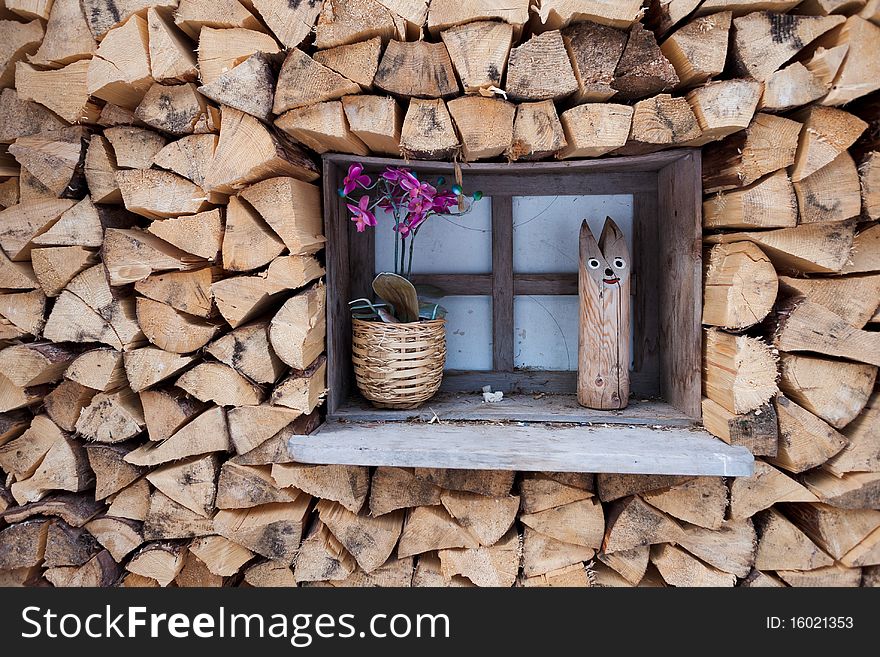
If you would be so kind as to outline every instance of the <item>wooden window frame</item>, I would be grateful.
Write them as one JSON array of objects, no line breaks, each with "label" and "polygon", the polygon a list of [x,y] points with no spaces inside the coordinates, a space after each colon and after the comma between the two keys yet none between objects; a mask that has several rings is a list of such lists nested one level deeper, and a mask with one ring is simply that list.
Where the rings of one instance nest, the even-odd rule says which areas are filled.
[{"label": "wooden window frame", "polygon": [[[565,162],[461,164],[466,189],[478,189],[492,199],[492,272],[487,274],[428,274],[413,276],[414,282],[432,282],[450,293],[483,295],[492,297],[493,343],[493,370],[473,372],[446,371],[442,390],[471,392],[489,384],[493,389],[574,393],[576,372],[514,370],[513,317],[515,295],[577,295],[577,274],[514,274],[512,200],[516,196],[633,194],[634,247],[634,365],[631,374],[632,390],[641,396],[662,398],[686,417],[700,420],[702,261],[700,150],[678,149],[649,155]],[[370,297],[375,264],[373,231],[357,234],[337,191],[350,163],[361,162],[369,172],[381,171],[384,167],[405,165],[424,175],[454,177],[454,164],[446,162],[412,161],[338,154],[323,155],[323,183],[327,276],[327,326],[328,418],[349,399],[354,385],[351,364],[351,322],[347,303],[353,298]]]}]

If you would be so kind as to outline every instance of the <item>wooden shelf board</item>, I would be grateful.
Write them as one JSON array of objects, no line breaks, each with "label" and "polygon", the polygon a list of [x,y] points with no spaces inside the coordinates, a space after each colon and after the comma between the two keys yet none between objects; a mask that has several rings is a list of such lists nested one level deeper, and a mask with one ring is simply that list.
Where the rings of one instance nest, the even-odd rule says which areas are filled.
[{"label": "wooden shelf board", "polygon": [[291,437],[288,444],[292,458],[301,463],[533,471],[608,472],[634,474],[671,474],[721,476],[750,476],[753,471],[753,457],[745,448],[729,446],[703,430],[681,428],[655,429],[646,426],[538,424],[435,423],[413,422],[350,422],[329,420],[315,434]]}]

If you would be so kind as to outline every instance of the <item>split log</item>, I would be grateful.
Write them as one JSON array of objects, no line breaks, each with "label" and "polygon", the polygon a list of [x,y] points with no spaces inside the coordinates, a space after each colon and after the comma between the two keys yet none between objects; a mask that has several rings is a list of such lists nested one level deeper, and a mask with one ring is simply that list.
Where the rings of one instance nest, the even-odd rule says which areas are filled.
[{"label": "split log", "polygon": [[851,257],[840,272],[845,274],[880,271],[880,251],[877,247],[880,243],[880,225],[870,225],[858,232],[853,238]]},{"label": "split log", "polygon": [[93,519],[84,526],[103,548],[108,551],[115,561],[120,562],[128,555],[144,543],[144,539],[140,522],[108,516]]},{"label": "split log", "polygon": [[244,577],[244,581],[248,584],[255,587],[282,587],[286,588],[293,587],[297,584],[290,566],[281,562],[266,560],[250,566],[245,570]]},{"label": "split log", "polygon": [[82,566],[100,550],[95,539],[86,529],[73,527],[62,521],[56,521],[49,525],[43,564],[43,568],[50,568],[68,566]]},{"label": "split log", "polygon": [[715,477],[697,477],[685,483],[659,491],[644,493],[641,497],[652,506],[677,519],[686,521],[692,524],[711,529],[719,529],[723,523],[727,504],[727,488],[722,479]]},{"label": "split log", "polygon": [[569,55],[578,87],[571,100],[576,103],[605,102],[618,92],[612,86],[616,68],[626,45],[627,35],[624,31],[596,23],[580,22],[565,28],[562,32],[563,41]]},{"label": "split log", "polygon": [[129,126],[114,126],[105,130],[104,135],[112,147],[115,161],[117,167],[143,169],[150,168],[154,157],[165,145],[167,141],[165,137],[151,130]]},{"label": "split log", "polygon": [[102,135],[92,135],[84,163],[84,173],[89,190],[91,200],[96,203],[115,204],[122,203],[122,197],[115,176],[118,169],[113,151],[107,139]]},{"label": "split log", "polygon": [[175,23],[181,29],[192,39],[197,40],[201,31],[205,28],[246,28],[250,30],[263,30],[264,28],[257,18],[246,7],[253,7],[251,2],[242,3],[238,0],[179,0],[178,8],[175,14]]},{"label": "split log", "polygon": [[[876,566],[880,560],[880,529],[874,531],[850,551],[843,556],[840,560],[841,564],[847,567]],[[863,574],[862,586],[870,586],[865,583],[865,578]]]},{"label": "split log", "polygon": [[775,270],[769,259],[757,246],[750,242],[714,245],[704,256],[704,297],[702,321],[704,325],[716,326],[736,330],[744,329],[759,323],[771,310],[778,294],[778,281]]},{"label": "split log", "polygon": [[293,487],[310,494],[319,499],[331,500],[340,504],[352,513],[358,513],[366,500],[370,485],[368,468],[357,466],[331,465],[315,466],[289,463],[272,465],[272,476],[279,488]]},{"label": "split log", "polygon": [[[27,23],[22,23],[10,20],[3,20],[0,24],[0,33],[4,47],[0,57],[0,88],[10,87],[14,85],[15,65],[17,61],[24,61],[26,57],[33,56],[41,46],[44,34],[44,28],[41,22],[37,20],[32,20]],[[11,91],[13,97],[15,92]]]},{"label": "split log", "polygon": [[754,564],[756,548],[756,534],[751,519],[737,521],[725,521],[718,530],[714,530],[688,524],[683,525],[683,535],[678,542],[680,546],[709,565],[723,572],[730,573],[742,578],[748,575]]},{"label": "split log", "polygon": [[312,254],[322,249],[325,241],[323,234],[323,219],[321,211],[320,187],[289,177],[277,177],[259,182],[242,190],[241,197],[257,210],[265,221],[282,240],[290,253],[295,255]]},{"label": "split log", "polygon": [[564,131],[566,146],[557,152],[559,159],[589,157],[596,157],[620,148],[627,143],[634,117],[634,109],[626,105],[612,104],[590,103],[574,107],[562,113],[561,122]]},{"label": "split log", "polygon": [[45,554],[48,532],[50,521],[43,519],[34,519],[11,525],[0,531],[0,570],[8,570],[39,565]]},{"label": "split log", "polygon": [[318,153],[324,153],[330,151],[366,155],[371,151],[350,129],[343,108],[341,101],[330,101],[290,110],[276,120],[275,125],[298,142],[305,145]]},{"label": "split log", "polygon": [[810,58],[804,60],[804,64],[811,73],[829,90],[848,52],[848,45],[843,44],[826,48],[821,46],[816,47]]},{"label": "split log", "polygon": [[877,374],[877,367],[859,363],[849,363],[816,357],[791,354],[781,354],[780,388],[785,395],[807,410],[821,418],[837,429],[841,429],[855,419],[868,402]]},{"label": "split log", "polygon": [[13,496],[19,504],[41,500],[48,492],[60,490],[80,493],[94,485],[94,476],[89,467],[85,453],[81,444],[70,438],[65,437],[55,442],[46,454],[39,466],[30,478],[13,483],[10,490]]},{"label": "split log", "polygon": [[144,539],[149,540],[168,540],[192,538],[216,534],[214,523],[210,518],[206,518],[192,511],[172,500],[159,491],[154,491],[150,497],[149,509],[143,523]]},{"label": "split log", "polygon": [[520,504],[520,498],[515,496],[495,498],[461,491],[444,491],[441,497],[442,504],[456,522],[478,539],[480,544],[486,546],[494,545],[513,526]]},{"label": "split log", "polygon": [[506,535],[492,547],[463,548],[440,550],[438,554],[441,562],[441,572],[446,579],[458,575],[462,575],[478,586],[491,587],[508,587],[513,584],[519,571],[521,559],[519,534],[513,527]]},{"label": "split log", "polygon": [[880,586],[880,566],[873,565],[862,569],[862,587],[876,587]]},{"label": "split log", "polygon": [[[384,564],[372,572],[368,573],[358,568],[349,576],[343,580],[327,583],[327,585],[335,587],[367,588],[378,587],[389,587],[394,588],[411,587],[415,560],[411,557],[404,559],[397,559],[392,557]],[[321,583],[315,583],[311,586],[321,586]]]},{"label": "split log", "polygon": [[189,550],[205,563],[209,571],[217,576],[228,577],[237,574],[244,565],[253,558],[254,554],[248,549],[219,536],[197,538],[189,546]]},{"label": "split log", "polygon": [[604,502],[608,502],[632,495],[637,495],[642,493],[666,488],[683,483],[694,477],[686,475],[636,475],[622,474],[600,473],[596,478],[599,498]]},{"label": "split log", "polygon": [[149,298],[169,305],[177,310],[201,317],[209,318],[212,314],[213,308],[210,296],[210,287],[219,273],[218,269],[212,268],[204,268],[199,270],[174,272],[157,273],[135,282],[135,291]]},{"label": "split log", "polygon": [[194,269],[204,264],[202,260],[170,245],[150,233],[135,229],[106,229],[103,250],[104,261],[111,285],[118,286],[147,279],[154,272],[171,270],[184,271]]},{"label": "split log", "polygon": [[590,21],[618,28],[625,28],[638,21],[641,15],[641,6],[637,0],[625,0],[621,2],[608,3],[601,0],[544,0],[537,12],[537,18],[540,22],[542,29],[558,29],[572,23],[584,21]]},{"label": "split log", "polygon": [[867,123],[854,115],[839,109],[815,106],[800,112],[796,116],[803,124],[791,176],[793,182],[799,182],[830,163],[854,143],[867,127]]},{"label": "split log", "polygon": [[311,507],[311,498],[303,492],[292,502],[266,504],[248,509],[219,510],[213,519],[216,533],[256,553],[271,559],[291,564],[299,547],[304,529],[303,525]]},{"label": "split log", "polygon": [[148,231],[177,248],[196,257],[212,261],[216,260],[220,251],[223,237],[223,219],[219,208],[189,216],[185,216],[154,222],[149,226]]},{"label": "split log", "polygon": [[145,94],[135,111],[135,116],[145,124],[173,135],[183,135],[201,132],[214,132],[219,124],[219,113],[217,109],[208,105],[193,83],[185,83],[174,85],[164,85],[155,82]]},{"label": "split log", "polygon": [[358,95],[342,97],[342,105],[350,132],[373,152],[396,156],[400,155],[400,141],[403,117],[399,104],[391,97]]},{"label": "split log", "polygon": [[270,466],[249,466],[236,464],[228,461],[222,466],[217,484],[216,506],[221,509],[231,509],[248,508],[270,503],[294,501],[299,492],[298,490],[280,488],[272,477]]},{"label": "split log", "polygon": [[319,358],[305,370],[298,370],[294,371],[276,386],[271,395],[271,404],[284,407],[305,415],[312,413],[323,401],[327,392],[326,375],[326,359]]},{"label": "split log", "polygon": [[169,438],[187,423],[205,410],[207,405],[184,395],[182,391],[175,388],[166,389],[158,388],[157,389],[141,391],[139,395],[143,408],[148,437],[152,441],[163,441]]},{"label": "split log", "polygon": [[759,339],[746,336],[737,336],[713,329],[704,331],[703,350],[703,394],[734,414],[748,413],[768,402],[778,390],[776,383],[776,358],[768,345]]},{"label": "split log", "polygon": [[518,27],[526,23],[529,19],[529,3],[525,0],[520,0],[501,2],[497,0],[482,0],[474,1],[464,4],[451,0],[438,0],[429,7],[427,26],[432,36],[436,36],[439,31],[458,25],[481,21],[497,19]]},{"label": "split log", "polygon": [[6,377],[15,384],[24,387],[33,386],[60,380],[64,372],[72,361],[79,355],[79,349],[43,342],[13,345],[0,350],[0,367]]},{"label": "split log", "polygon": [[473,93],[493,87],[500,88],[512,43],[514,27],[506,23],[478,21],[456,26],[444,31],[440,35],[456,72],[466,93]]},{"label": "split log", "polygon": [[796,226],[798,218],[798,200],[793,186],[784,170],[779,170],[750,185],[727,192],[719,192],[703,202],[703,226],[708,229],[739,228],[779,228]]},{"label": "split log", "polygon": [[209,190],[224,193],[231,193],[248,185],[275,176],[288,176],[307,181],[315,180],[318,176],[316,166],[299,147],[283,141],[259,122],[256,118],[232,108],[225,108],[220,136],[214,156],[205,175],[205,187]]},{"label": "split log", "polygon": [[794,473],[799,473],[820,465],[842,450],[847,443],[846,438],[822,420],[784,396],[780,395],[775,401],[779,424],[779,444],[777,454],[767,460],[779,467]]},{"label": "split log", "polygon": [[147,21],[137,15],[134,15],[121,26],[109,31],[102,41],[89,64],[87,78],[87,90],[90,95],[131,110],[138,106],[153,82],[150,69],[148,28]]},{"label": "split log", "polygon": [[83,410],[76,424],[76,431],[87,439],[105,443],[118,443],[132,438],[144,429],[144,418],[138,397],[129,389],[125,388],[117,392],[96,394],[87,408]]},{"label": "split log", "polygon": [[150,505],[150,486],[146,479],[139,479],[115,495],[111,504],[107,509],[107,514],[112,517],[125,518],[142,521],[147,517]]},{"label": "split log", "polygon": [[649,562],[650,546],[646,545],[629,550],[610,553],[601,553],[597,556],[600,562],[612,569],[632,585],[638,585],[643,579]]},{"label": "split log", "polygon": [[419,556],[412,579],[412,587],[473,587],[474,585],[471,581],[460,575],[455,575],[447,579],[442,573],[442,568],[440,560],[436,554],[430,553],[426,553]]},{"label": "split log", "polygon": [[9,153],[35,178],[56,197],[78,197],[82,195],[84,180],[82,162],[87,135],[81,127],[74,126],[67,128],[18,138],[9,147]]},{"label": "split log", "polygon": [[201,516],[210,517],[215,508],[216,482],[219,469],[219,463],[216,454],[208,454],[200,457],[196,457],[168,464],[155,469],[148,473],[145,478],[158,490],[175,502]]},{"label": "split log", "polygon": [[739,73],[763,81],[801,50],[806,45],[844,21],[842,16],[803,16],[765,12],[756,12],[734,19],[734,41],[732,47],[732,56],[733,62]]},{"label": "split log", "polygon": [[[0,414],[0,446],[20,436],[29,426],[32,420],[30,414],[21,410]],[[51,413],[49,416],[52,419]]]},{"label": "split log", "polygon": [[519,490],[522,512],[528,514],[536,513],[571,503],[591,498],[593,494],[588,491],[562,483],[544,474],[539,473],[524,476],[519,483]]},{"label": "split log", "polygon": [[392,38],[403,38],[406,27],[404,19],[397,17],[377,0],[351,0],[344,2],[337,0],[325,2],[316,24],[315,45],[319,50],[358,42],[381,36],[383,43]]},{"label": "split log", "polygon": [[15,480],[25,480],[34,474],[48,451],[58,442],[64,440],[65,434],[45,415],[37,415],[30,423],[30,427],[17,438],[6,443],[0,448],[0,467],[7,475],[11,475]]},{"label": "split log", "polygon": [[718,75],[724,70],[732,16],[731,12],[726,11],[693,19],[669,36],[660,46],[661,52],[673,67],[679,80],[677,87],[686,88],[696,86]]},{"label": "split log", "polygon": [[208,346],[206,351],[225,364],[232,367],[256,383],[274,383],[284,371],[284,365],[270,349],[267,330],[269,326],[265,321],[240,327],[218,339]]},{"label": "split log", "polygon": [[478,539],[464,528],[457,524],[453,518],[442,506],[426,506],[409,509],[400,537],[397,549],[397,554],[399,559],[434,550],[453,548],[477,548],[480,544]]},{"label": "split log", "polygon": [[808,571],[777,571],[777,575],[790,586],[797,587],[857,587],[861,579],[861,568],[846,568],[836,564],[831,566]]},{"label": "split log", "polygon": [[757,516],[760,538],[754,564],[756,568],[763,570],[811,570],[832,565],[835,561],[822,550],[791,522],[775,509],[771,508]]},{"label": "split log", "polygon": [[220,327],[197,317],[178,312],[169,306],[144,298],[137,298],[137,311],[138,321],[145,335],[150,342],[163,350],[180,354],[190,353],[206,345],[215,335]]},{"label": "split log", "polygon": [[872,151],[864,158],[858,168],[860,180],[862,206],[864,214],[871,219],[880,219],[880,152]]},{"label": "split log", "polygon": [[166,586],[172,582],[182,569],[186,550],[183,546],[170,543],[152,543],[145,546],[132,556],[124,568],[130,572],[156,580],[160,586]]},{"label": "split log", "polygon": [[15,89],[3,89],[0,95],[0,112],[4,117],[4,123],[0,130],[0,143],[13,143],[17,138],[43,133],[55,132],[64,128],[67,124],[54,114],[39,104],[22,98]]},{"label": "split log", "polygon": [[504,100],[484,97],[476,95],[454,99],[448,103],[449,111],[461,137],[463,159],[467,161],[496,157],[510,150],[513,139],[513,129],[515,105]]},{"label": "split log", "polygon": [[605,524],[600,502],[593,499],[588,499],[556,507],[535,513],[520,515],[519,520],[525,525],[545,535],[563,542],[592,548],[598,550],[602,543],[602,538],[605,531]]},{"label": "split log", "polygon": [[203,362],[185,372],[174,384],[200,401],[207,402],[211,401],[220,406],[249,406],[259,404],[262,400],[262,391],[231,367],[221,363]]},{"label": "split log", "polygon": [[806,224],[795,227],[754,232],[729,233],[721,235],[709,235],[703,238],[706,243],[729,243],[746,240],[751,241],[758,245],[770,259],[778,271],[797,274],[806,273],[849,273],[847,266],[854,244],[854,223],[850,221]]},{"label": "split log", "polygon": [[515,473],[511,471],[500,471],[424,468],[415,468],[413,472],[416,478],[435,485],[447,490],[455,490],[471,492],[494,497],[501,497],[509,494],[513,483]]},{"label": "split log", "polygon": [[79,417],[81,411],[89,405],[96,392],[74,381],[66,380],[59,384],[43,401],[48,415],[59,427],[65,431],[71,432],[75,430],[75,424]]},{"label": "split log", "polygon": [[58,585],[68,587],[79,587],[86,588],[109,587],[117,583],[121,575],[121,568],[105,549],[93,557],[84,565],[68,575],[59,580]]},{"label": "split log", "polygon": [[90,467],[95,476],[95,499],[104,499],[116,493],[135,481],[144,473],[144,469],[130,464],[124,461],[124,457],[133,447],[124,445],[109,445],[93,444],[86,447],[86,453]]},{"label": "split log", "polygon": [[126,461],[135,465],[154,466],[192,456],[197,456],[214,452],[224,452],[231,451],[231,445],[223,409],[214,406],[186,424],[165,441],[152,441],[131,452],[125,457]]},{"label": "split log", "polygon": [[0,373],[0,413],[6,412],[39,403],[41,399],[48,392],[47,388],[42,387],[30,388],[22,388],[14,384]]},{"label": "split log", "polygon": [[835,507],[843,509],[880,509],[880,473],[862,472],[848,473],[839,478],[822,469],[817,469],[804,476],[803,481],[807,488],[818,497],[820,501]]},{"label": "split log", "polygon": [[843,433],[849,441],[842,451],[825,463],[825,468],[834,475],[841,476],[848,472],[861,471],[880,472],[880,442],[878,438],[880,434],[880,392],[874,391],[863,411],[851,422],[844,428]]},{"label": "split log", "polygon": [[399,96],[426,98],[447,98],[458,94],[459,88],[450,56],[444,44],[421,41],[410,42],[390,41],[376,72],[374,84],[381,89]]},{"label": "split log", "polygon": [[316,412],[306,416],[301,416],[295,419],[277,434],[243,455],[234,456],[231,460],[237,464],[246,465],[272,465],[276,463],[287,463],[294,462],[288,451],[288,442],[290,437],[294,435],[307,435],[314,432],[322,422],[319,413]]},{"label": "split log", "polygon": [[41,70],[23,62],[16,63],[15,83],[16,91],[21,100],[36,102],[52,111],[68,123],[89,123],[97,119],[100,109],[89,100],[90,91],[88,86],[87,77],[90,66],[89,60],[79,60],[57,70]]},{"label": "split log", "polygon": [[763,93],[759,105],[760,109],[766,111],[784,111],[812,103],[825,95],[830,87],[830,83],[824,83],[820,76],[814,73],[802,63],[794,62],[788,66],[773,73],[765,80]]},{"label": "split log", "polygon": [[82,527],[93,517],[103,510],[104,505],[93,500],[90,496],[86,496],[68,493],[56,493],[40,501],[26,504],[20,507],[10,508],[3,512],[3,519],[10,524],[14,524],[35,516],[46,516],[59,517],[72,527]]},{"label": "split log", "polygon": [[836,559],[841,559],[860,544],[880,526],[880,512],[869,509],[840,509],[824,504],[793,504],[784,506],[784,511],[793,522],[818,545]]},{"label": "split log", "polygon": [[277,356],[288,365],[296,369],[306,369],[320,354],[323,350],[326,327],[326,319],[324,315],[325,299],[325,287],[319,284],[295,295],[288,300],[275,315],[271,321],[269,331],[270,342]]},{"label": "split log", "polygon": [[320,102],[338,99],[346,95],[360,93],[361,89],[359,85],[329,68],[317,62],[299,49],[292,49],[288,53],[279,73],[272,111],[276,114],[281,114],[289,110]]},{"label": "split log", "polygon": [[583,567],[582,562],[589,561],[594,556],[595,552],[592,548],[566,543],[544,535],[526,526],[523,535],[523,574],[527,577],[533,577],[549,573],[558,569],[577,564]]},{"label": "split log", "polygon": [[294,3],[275,0],[253,0],[252,5],[266,24],[282,44],[288,48],[295,48],[309,36],[321,11],[323,3],[319,2]]},{"label": "split log", "polygon": [[206,174],[215,152],[218,141],[217,135],[211,134],[198,134],[194,135],[188,135],[169,143],[155,155],[153,162],[156,166],[169,170],[191,181],[200,187],[204,187]]},{"label": "split log", "polygon": [[29,259],[33,239],[50,229],[57,221],[63,212],[71,208],[75,202],[70,200],[62,199],[41,200],[25,201],[0,212],[0,245],[8,258],[15,262]]},{"label": "split log", "polygon": [[95,252],[80,246],[33,249],[31,253],[31,261],[38,281],[44,293],[49,297],[57,297],[70,282],[76,276],[96,263],[98,257]]},{"label": "split log", "polygon": [[763,461],[755,460],[754,474],[749,477],[739,477],[733,480],[730,489],[730,520],[746,520],[756,513],[779,502],[817,502],[816,496],[793,479]]},{"label": "split log", "polygon": [[802,352],[809,352],[839,357],[880,366],[880,334],[868,331],[859,330],[825,307],[802,298],[795,297],[782,302],[770,316],[767,323],[768,330],[772,331],[772,343],[780,350],[791,353]]},{"label": "split log", "polygon": [[410,103],[401,128],[400,151],[405,158],[426,159],[450,159],[457,155],[461,147],[445,103],[442,99],[430,100],[412,99]]},{"label": "split log", "polygon": [[675,69],[659,48],[653,32],[644,28],[640,23],[636,23],[630,31],[626,46],[617,64],[611,87],[617,91],[616,98],[625,101],[633,101],[670,90],[680,83]]},{"label": "split log", "polygon": [[150,7],[147,13],[147,17],[149,40],[149,50],[152,78],[158,82],[169,84],[184,82],[194,82],[198,77],[198,71],[195,54],[187,38],[164,12],[154,7]]},{"label": "split log", "polygon": [[568,96],[578,90],[578,84],[560,32],[555,30],[534,36],[528,41],[510,50],[506,81],[506,91],[511,99],[521,101],[559,100]]},{"label": "split log", "polygon": [[682,532],[680,526],[666,515],[650,506],[637,496],[632,496],[616,502],[610,508],[605,535],[602,544],[602,551],[607,554],[659,543],[679,542]]},{"label": "split log", "polygon": [[[31,264],[26,262],[13,262],[6,256],[5,252],[0,251],[0,284],[5,291],[18,290],[34,290],[38,288],[39,284],[33,271]],[[11,313],[13,307],[7,303],[3,303],[3,308],[0,313],[5,315],[5,311]]]},{"label": "split log", "polygon": [[841,64],[828,95],[821,101],[823,105],[842,105],[880,88],[880,63],[874,45],[880,35],[880,26],[857,16],[850,16],[842,26],[827,35],[822,41],[827,41],[827,46],[847,46],[848,54]]},{"label": "split log", "polygon": [[375,471],[373,475],[370,488],[369,507],[372,516],[378,517],[399,509],[441,504],[441,488],[435,484],[425,481],[414,476],[412,469],[380,466]]},{"label": "split log", "polygon": [[352,555],[363,570],[368,573],[375,571],[388,559],[401,534],[404,516],[403,511],[394,511],[376,518],[365,515],[363,511],[357,515],[349,511],[337,503],[329,500],[319,500],[315,508],[321,520],[335,537]]},{"label": "split log", "polygon": [[668,94],[661,94],[635,103],[632,119],[632,125],[626,147],[618,150],[616,154],[639,154],[679,145],[684,145],[698,138],[701,132],[698,122],[686,99],[682,98],[674,98]]},{"label": "split log", "polygon": [[710,144],[703,151],[703,193],[708,194],[750,185],[765,175],[794,164],[801,124],[786,118],[759,112],[746,130],[729,136],[717,144]]},{"label": "split log", "polygon": [[218,29],[206,27],[199,33],[198,44],[198,63],[199,75],[202,85],[210,85],[220,78],[222,74],[237,66],[256,53],[260,52],[270,54],[279,53],[278,43],[271,36],[251,29],[238,28]]},{"label": "split log", "polygon": [[686,98],[698,122],[701,132],[698,138],[691,140],[688,145],[699,146],[718,140],[748,127],[753,117],[761,95],[762,87],[761,83],[748,80],[726,80],[708,83],[689,92]]},{"label": "split log", "polygon": [[281,239],[265,224],[259,214],[248,204],[242,202],[236,197],[231,197],[227,207],[225,228],[222,247],[223,269],[231,271],[247,271],[259,268],[267,264],[283,252],[285,246]]},{"label": "split log", "polygon": [[517,106],[514,123],[512,144],[508,156],[513,160],[527,160],[540,159],[551,156],[567,145],[563,128],[556,111],[553,101],[548,100],[534,103],[522,103]]},{"label": "split log", "polygon": [[800,209],[799,223],[839,221],[858,216],[861,210],[861,191],[859,177],[855,163],[850,155],[844,151],[831,162],[794,185]]},{"label": "split log", "polygon": [[275,78],[272,61],[265,53],[257,52],[230,70],[221,74],[212,82],[198,88],[198,92],[220,104],[234,108],[266,121],[270,120],[274,98]]},{"label": "split log", "polygon": [[36,52],[28,57],[30,63],[40,66],[54,68],[79,60],[87,60],[94,54],[97,46],[88,24],[81,4],[75,0],[58,0],[52,4],[42,43]]},{"label": "split log", "polygon": [[195,214],[206,210],[208,206],[204,190],[184,178],[170,172],[154,169],[134,169],[116,171],[116,181],[128,210],[151,219],[160,219],[188,214]]},{"label": "split log", "polygon": [[11,325],[16,331],[24,334],[39,335],[45,321],[46,297],[41,290],[17,294],[8,294],[0,295],[0,314],[3,318],[5,324]]},{"label": "split log", "polygon": [[257,406],[242,406],[230,409],[228,416],[230,435],[234,447],[238,454],[247,453],[275,435],[302,414],[296,410],[264,404]]},{"label": "split log", "polygon": [[127,381],[123,370],[122,355],[117,350],[100,348],[90,350],[77,357],[64,373],[66,379],[100,392],[113,392],[125,386]]},{"label": "split log", "polygon": [[651,552],[651,562],[657,567],[665,581],[672,586],[683,587],[709,586],[714,587],[731,587],[736,585],[736,575],[725,573],[698,560],[683,550],[672,545],[665,544],[652,547]]}]

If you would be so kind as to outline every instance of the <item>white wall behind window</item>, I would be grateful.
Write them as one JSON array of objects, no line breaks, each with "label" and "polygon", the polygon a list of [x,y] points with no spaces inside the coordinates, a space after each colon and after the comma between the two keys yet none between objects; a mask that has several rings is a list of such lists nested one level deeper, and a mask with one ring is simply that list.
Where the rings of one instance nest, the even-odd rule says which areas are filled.
[{"label": "white wall behind window", "polygon": [[[491,273],[491,198],[485,197],[479,201],[475,202],[471,211],[460,217],[433,216],[422,225],[415,242],[413,273],[430,274],[458,273],[469,274]],[[379,224],[375,229],[375,255],[377,272],[394,271],[394,246],[393,217],[380,209],[376,216]]]},{"label": "white wall behind window", "polygon": [[514,297],[514,364],[516,368],[564,371],[577,371],[578,354],[579,314],[578,297],[565,295],[531,295]]},{"label": "white wall behind window", "polygon": [[491,370],[493,366],[492,345],[492,302],[490,296],[448,296],[441,303],[448,310],[446,330],[447,344],[447,354],[446,369],[455,370]]},{"label": "white wall behind window", "polygon": [[535,273],[578,272],[578,237],[582,221],[585,217],[598,241],[606,216],[610,216],[622,230],[632,254],[632,195],[610,195],[606,196],[531,196],[513,197],[514,246],[514,271],[518,273]]}]

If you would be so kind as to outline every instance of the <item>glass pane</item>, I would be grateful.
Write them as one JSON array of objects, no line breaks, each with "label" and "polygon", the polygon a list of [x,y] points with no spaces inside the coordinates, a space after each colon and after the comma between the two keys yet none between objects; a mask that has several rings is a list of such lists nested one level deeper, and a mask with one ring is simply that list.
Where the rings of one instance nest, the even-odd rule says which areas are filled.
[{"label": "glass pane", "polygon": [[544,370],[577,371],[579,321],[578,314],[579,304],[577,295],[531,295],[514,297],[514,365],[518,368]]},{"label": "glass pane", "polygon": [[447,354],[446,369],[455,370],[491,370],[493,366],[492,345],[492,302],[490,296],[447,296],[440,302],[448,311],[446,328],[447,346]]},{"label": "glass pane", "polygon": [[[469,213],[459,217],[433,216],[420,228],[415,242],[413,264],[413,273],[428,274],[478,274],[491,272],[491,198],[485,197],[475,203]],[[376,214],[379,224],[376,229],[375,242],[376,271],[394,271],[394,243],[393,218],[381,210]]]},{"label": "glass pane", "polygon": [[612,217],[624,234],[632,253],[632,195],[618,195],[600,196],[586,196],[525,196],[513,198],[514,249],[514,271],[518,273],[553,273],[576,272],[578,267],[578,236],[582,219],[587,218],[594,234],[598,240],[606,216]]}]

